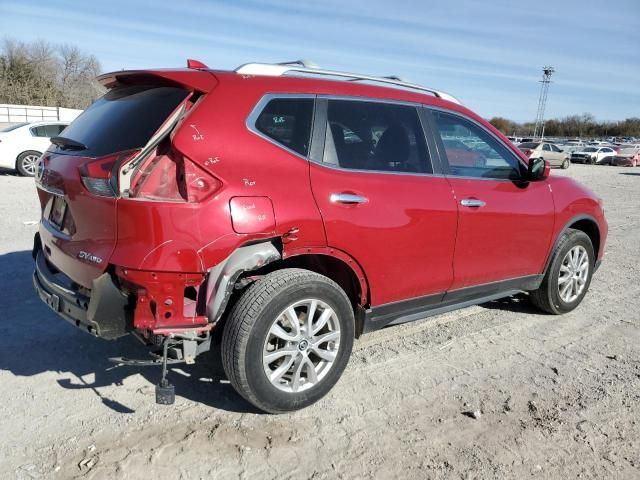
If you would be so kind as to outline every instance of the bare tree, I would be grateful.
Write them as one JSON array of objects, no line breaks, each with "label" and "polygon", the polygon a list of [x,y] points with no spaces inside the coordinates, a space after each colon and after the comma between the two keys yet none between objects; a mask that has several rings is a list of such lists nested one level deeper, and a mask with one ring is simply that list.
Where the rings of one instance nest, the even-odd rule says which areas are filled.
[{"label": "bare tree", "polygon": [[10,39],[5,39],[0,50],[0,103],[31,104],[77,108],[85,108],[102,94],[96,86],[94,78],[100,73],[100,64],[95,56],[83,53],[78,47],[70,45],[55,45],[41,40],[31,43],[20,42]]}]

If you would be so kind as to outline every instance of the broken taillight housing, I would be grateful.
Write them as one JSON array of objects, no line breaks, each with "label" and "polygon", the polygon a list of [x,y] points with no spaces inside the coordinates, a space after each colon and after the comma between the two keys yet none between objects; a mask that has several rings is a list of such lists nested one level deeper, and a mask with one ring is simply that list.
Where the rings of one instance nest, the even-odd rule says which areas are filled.
[{"label": "broken taillight housing", "polygon": [[137,173],[133,176],[129,193],[129,198],[144,200],[183,202],[198,202],[202,201],[217,191],[222,185],[220,181],[186,157],[170,148],[164,152],[157,151],[140,166]]}]

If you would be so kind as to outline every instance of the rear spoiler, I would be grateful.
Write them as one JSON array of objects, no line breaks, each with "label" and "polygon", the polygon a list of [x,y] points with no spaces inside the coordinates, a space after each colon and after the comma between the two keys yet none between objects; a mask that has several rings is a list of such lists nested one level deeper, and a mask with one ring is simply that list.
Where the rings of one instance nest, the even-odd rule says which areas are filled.
[{"label": "rear spoiler", "polygon": [[214,89],[218,82],[215,76],[211,71],[190,69],[167,69],[165,70],[127,70],[107,73],[101,75],[95,78],[103,87],[110,89],[121,86],[138,84],[170,86],[178,86],[186,88],[190,90],[196,90],[203,93],[207,93]]}]

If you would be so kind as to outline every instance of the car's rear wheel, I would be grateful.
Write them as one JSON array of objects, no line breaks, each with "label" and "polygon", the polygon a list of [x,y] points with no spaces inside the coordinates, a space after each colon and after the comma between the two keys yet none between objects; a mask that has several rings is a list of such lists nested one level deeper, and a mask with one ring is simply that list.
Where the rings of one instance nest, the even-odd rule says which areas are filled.
[{"label": "car's rear wheel", "polygon": [[354,314],[348,297],[334,281],[316,273],[299,269],[284,269],[266,275],[252,284],[242,295],[231,311],[224,328],[222,343],[223,366],[232,386],[248,401],[263,411],[277,413],[301,409],[315,402],[327,394],[342,374],[351,353],[354,335]]},{"label": "car's rear wheel", "polygon": [[566,313],[576,308],[580,303],[588,290],[591,280],[595,263],[595,256],[593,246],[590,239],[584,232],[572,229],[568,229],[561,237],[554,252],[549,266],[540,287],[529,295],[532,303],[545,312],[556,314]]},{"label": "car's rear wheel", "polygon": [[570,163],[569,159],[565,159],[562,164],[561,167],[563,169],[568,169],[570,165]]},{"label": "car's rear wheel", "polygon": [[37,166],[41,153],[36,151],[25,151],[17,157],[16,165],[16,169],[20,175],[25,176],[35,176],[37,170]]}]

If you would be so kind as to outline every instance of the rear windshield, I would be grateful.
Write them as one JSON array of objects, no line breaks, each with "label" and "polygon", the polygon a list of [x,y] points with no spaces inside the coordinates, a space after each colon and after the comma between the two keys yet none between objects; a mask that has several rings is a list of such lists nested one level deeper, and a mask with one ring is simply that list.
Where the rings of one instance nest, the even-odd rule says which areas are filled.
[{"label": "rear windshield", "polygon": [[522,143],[518,145],[518,148],[530,149],[534,149],[538,147],[541,144],[537,143],[527,142],[526,143]]},{"label": "rear windshield", "polygon": [[130,86],[113,89],[95,102],[67,127],[64,133],[64,137],[84,144],[88,148],[81,150],[65,150],[64,153],[84,156],[99,157],[113,153],[143,147],[176,107],[187,97],[188,91],[180,88],[170,87]]}]

